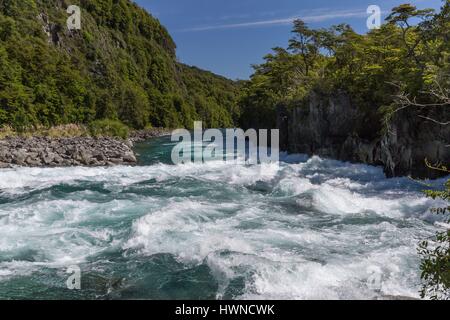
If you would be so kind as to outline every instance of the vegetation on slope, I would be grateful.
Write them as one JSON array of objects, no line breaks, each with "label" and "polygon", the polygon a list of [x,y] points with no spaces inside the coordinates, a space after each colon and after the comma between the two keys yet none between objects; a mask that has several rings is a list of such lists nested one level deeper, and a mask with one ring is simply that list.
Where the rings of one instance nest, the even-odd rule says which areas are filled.
[{"label": "vegetation on slope", "polygon": [[[15,130],[22,131],[39,125],[48,126],[70,123],[88,123],[100,119],[120,120],[130,127],[140,129],[149,125],[161,127],[191,127],[194,120],[203,120],[207,126],[221,127],[231,125],[237,117],[236,103],[237,87],[232,81],[176,62],[175,44],[165,28],[145,10],[128,0],[81,0],[75,3],[64,0],[0,0],[0,125],[11,125]],[[69,31],[66,26],[67,15],[66,7],[76,3],[82,8],[82,29]]]}]

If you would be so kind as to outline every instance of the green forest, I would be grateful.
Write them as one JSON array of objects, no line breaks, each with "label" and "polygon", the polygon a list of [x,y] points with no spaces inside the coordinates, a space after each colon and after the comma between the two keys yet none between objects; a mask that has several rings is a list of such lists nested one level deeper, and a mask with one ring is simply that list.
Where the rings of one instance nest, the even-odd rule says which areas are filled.
[{"label": "green forest", "polygon": [[[265,57],[265,62],[254,66],[255,71],[249,81],[235,82],[177,61],[175,44],[165,28],[145,10],[128,0],[82,0],[78,3],[83,9],[83,26],[81,30],[68,30],[66,26],[68,2],[51,0],[0,0],[0,126],[8,125],[18,131],[39,126],[49,127],[66,123],[87,124],[100,119],[119,120],[131,128],[140,129],[147,127],[192,127],[194,120],[203,120],[207,127],[253,126],[262,127],[275,127],[276,108],[279,104],[300,106],[313,91],[324,95],[339,91],[347,93],[365,114],[366,122],[356,129],[361,136],[371,138],[378,133],[398,109],[411,107],[412,112],[421,112],[424,106],[443,106],[448,103],[448,89],[450,85],[450,8],[449,0],[444,1],[441,11],[421,10],[407,4],[394,8],[380,29],[373,30],[363,35],[356,33],[347,23],[316,31],[300,20],[295,21],[291,39],[286,48],[277,47]],[[438,108],[426,108],[428,117],[431,109],[439,113]]]},{"label": "green forest", "polygon": [[49,0],[0,0],[0,126],[8,125],[19,131],[39,126],[48,127],[68,123],[87,124],[98,119],[119,120],[131,128],[139,129],[151,126],[164,127],[191,127],[194,120],[201,119],[210,127],[230,127],[239,116],[236,107],[237,85],[232,81],[178,62],[176,58],[176,46],[166,29],[146,11],[128,0],[82,0],[78,3],[82,10],[82,30],[68,30],[65,23],[69,16],[65,9],[73,2]]}]

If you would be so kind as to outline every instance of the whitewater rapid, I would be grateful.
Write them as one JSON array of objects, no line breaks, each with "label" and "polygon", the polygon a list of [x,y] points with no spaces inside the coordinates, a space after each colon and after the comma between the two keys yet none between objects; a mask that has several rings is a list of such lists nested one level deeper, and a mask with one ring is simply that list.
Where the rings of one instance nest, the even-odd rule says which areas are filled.
[{"label": "whitewater rapid", "polygon": [[[416,250],[419,241],[431,237],[437,229],[436,218],[427,209],[437,204],[422,195],[423,185],[408,178],[386,179],[380,168],[298,155],[284,156],[280,165],[249,166],[241,165],[232,166],[216,161],[199,164],[173,165],[156,162],[135,167],[91,168],[17,168],[0,170],[0,298],[148,298],[319,299],[374,299],[388,296],[417,297],[420,284],[419,261]],[[83,272],[85,290],[75,293],[65,289],[66,268],[78,264]],[[443,180],[432,183],[438,186]]]}]

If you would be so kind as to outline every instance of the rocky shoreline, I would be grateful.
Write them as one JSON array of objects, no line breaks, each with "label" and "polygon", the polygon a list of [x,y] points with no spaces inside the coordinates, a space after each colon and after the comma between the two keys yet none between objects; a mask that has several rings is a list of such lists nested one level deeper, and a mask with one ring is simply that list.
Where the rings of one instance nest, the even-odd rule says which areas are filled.
[{"label": "rocky shoreline", "polygon": [[134,143],[139,142],[156,137],[166,135],[168,132],[161,129],[145,130],[133,132],[128,140],[124,140],[116,138],[104,137],[99,138],[93,137],[79,137],[61,138],[39,137],[8,137],[0,141],[0,168],[10,168],[15,166],[30,167],[57,167],[80,166],[89,166],[93,167],[102,166],[125,165],[135,165],[137,161],[133,148]]}]

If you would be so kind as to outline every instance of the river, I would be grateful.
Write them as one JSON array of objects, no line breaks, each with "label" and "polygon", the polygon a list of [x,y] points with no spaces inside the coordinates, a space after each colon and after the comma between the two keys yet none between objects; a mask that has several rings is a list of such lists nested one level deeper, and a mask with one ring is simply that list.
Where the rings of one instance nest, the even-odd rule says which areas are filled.
[{"label": "river", "polygon": [[[298,155],[282,155],[281,165],[231,166],[219,161],[210,161],[203,164],[170,165],[170,152],[174,144],[166,136],[136,145],[140,163],[137,167],[120,166],[108,168],[17,168],[0,170],[0,299],[305,299],[373,299],[396,296],[418,298],[420,285],[419,258],[416,251],[418,241],[432,236],[436,230],[436,218],[427,210],[436,203],[422,195],[423,185],[408,178],[386,179],[380,168]],[[82,290],[68,290],[66,284],[69,266],[80,266]],[[432,182],[438,186],[445,180]]]}]

